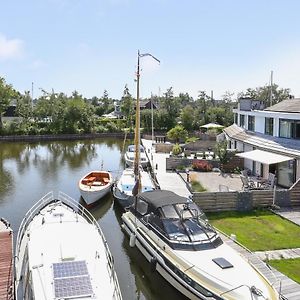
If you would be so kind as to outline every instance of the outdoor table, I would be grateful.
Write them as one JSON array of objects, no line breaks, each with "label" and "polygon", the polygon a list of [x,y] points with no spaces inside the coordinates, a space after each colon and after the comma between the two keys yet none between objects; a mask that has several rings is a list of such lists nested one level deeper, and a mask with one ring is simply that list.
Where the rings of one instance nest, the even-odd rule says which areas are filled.
[{"label": "outdoor table", "polygon": [[258,188],[260,188],[262,184],[267,182],[267,179],[260,177],[255,176],[253,177],[249,177],[250,180],[254,182],[255,186]]}]

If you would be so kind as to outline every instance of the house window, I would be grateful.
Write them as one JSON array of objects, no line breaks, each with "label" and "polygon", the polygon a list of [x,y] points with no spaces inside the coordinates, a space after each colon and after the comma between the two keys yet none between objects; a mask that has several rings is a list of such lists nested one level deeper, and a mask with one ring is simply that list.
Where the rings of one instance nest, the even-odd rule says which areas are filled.
[{"label": "house window", "polygon": [[300,121],[298,120],[292,120],[280,119],[279,126],[279,136],[282,137],[289,138],[300,139]]},{"label": "house window", "polygon": [[240,115],[240,127],[243,127],[244,129],[245,123],[245,115]]},{"label": "house window", "polygon": [[292,136],[292,127],[293,123],[289,120],[286,120],[280,119],[279,130],[279,135],[280,137],[291,138]]},{"label": "house window", "polygon": [[282,162],[278,164],[278,176],[277,181],[278,185],[288,188],[292,186],[292,185],[295,181],[295,162],[294,160],[290,160],[288,161]]},{"label": "house window", "polygon": [[234,123],[237,124],[238,124],[238,114],[236,113],[234,113]]},{"label": "house window", "polygon": [[248,119],[248,130],[253,131],[254,131],[255,127],[255,118],[254,116],[250,116],[249,114]]},{"label": "house window", "polygon": [[268,135],[272,135],[273,137],[273,123],[274,121],[273,120],[275,119],[271,118],[265,118],[265,134]]},{"label": "house window", "polygon": [[299,139],[300,139],[300,121],[295,121],[294,126],[294,138]]}]

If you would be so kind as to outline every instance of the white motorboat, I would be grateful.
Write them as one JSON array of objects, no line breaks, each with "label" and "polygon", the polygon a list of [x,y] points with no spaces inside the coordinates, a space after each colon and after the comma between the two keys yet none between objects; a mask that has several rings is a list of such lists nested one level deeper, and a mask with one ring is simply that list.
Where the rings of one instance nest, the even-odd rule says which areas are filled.
[{"label": "white motorboat", "polygon": [[60,192],[56,200],[51,191],[37,202],[26,214],[20,226],[16,243],[15,268],[15,288],[17,300],[38,299],[108,299],[121,300],[122,298],[110,251],[100,227],[91,214],[82,206],[64,193]]},{"label": "white motorboat", "polygon": [[232,248],[223,242],[213,227],[209,225],[204,214],[195,203],[170,191],[155,190],[137,195],[135,202],[122,216],[123,228],[130,237],[130,245],[137,247],[150,263],[152,268],[161,274],[166,280],[183,294],[190,299],[217,300],[276,300],[281,299],[275,289],[261,273]]},{"label": "white motorboat", "polygon": [[[134,198],[134,188],[136,184],[136,178],[135,174],[134,169],[130,168],[123,169],[123,171],[118,181],[113,187],[113,196],[117,201],[124,209],[129,206],[133,204]],[[140,189],[142,192],[154,190],[156,189],[155,183],[152,179],[151,174],[141,169],[139,172],[141,188]]]},{"label": "white motorboat", "polygon": [[111,189],[112,183],[113,183],[113,179],[111,173],[106,171],[93,171],[91,172],[90,172],[80,179],[78,184],[81,195],[85,202],[88,206],[96,202],[105,196]]},{"label": "white motorboat", "polygon": [[[133,167],[136,154],[135,153],[135,145],[129,145],[127,151],[126,151],[124,156],[126,165],[129,167]],[[149,162],[149,160],[145,151],[145,149],[141,144],[140,147],[139,154],[140,152],[139,159],[139,164],[144,168],[146,168],[148,166]]]}]

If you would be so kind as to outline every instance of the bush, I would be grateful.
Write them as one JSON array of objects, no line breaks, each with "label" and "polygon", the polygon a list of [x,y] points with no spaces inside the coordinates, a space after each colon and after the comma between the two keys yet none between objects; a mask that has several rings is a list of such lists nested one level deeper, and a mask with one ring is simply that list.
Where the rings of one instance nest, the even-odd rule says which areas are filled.
[{"label": "bush", "polygon": [[173,156],[174,155],[178,155],[183,152],[182,151],[182,150],[180,146],[178,145],[180,144],[175,144],[172,149]]},{"label": "bush", "polygon": [[197,171],[208,172],[212,171],[212,167],[213,168],[211,164],[206,161],[194,161],[192,166],[193,170]]}]

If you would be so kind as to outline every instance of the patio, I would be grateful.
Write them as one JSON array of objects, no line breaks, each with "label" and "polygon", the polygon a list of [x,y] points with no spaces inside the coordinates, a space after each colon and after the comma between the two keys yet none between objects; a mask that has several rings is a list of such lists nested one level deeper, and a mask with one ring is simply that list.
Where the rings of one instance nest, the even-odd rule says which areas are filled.
[{"label": "patio", "polygon": [[240,174],[231,174],[227,173],[223,174],[218,172],[197,172],[191,171],[190,174],[191,179],[193,178],[198,181],[205,187],[208,192],[218,192],[219,190],[219,186],[226,186],[228,187],[230,191],[241,191],[242,189],[242,182],[240,178]]}]

